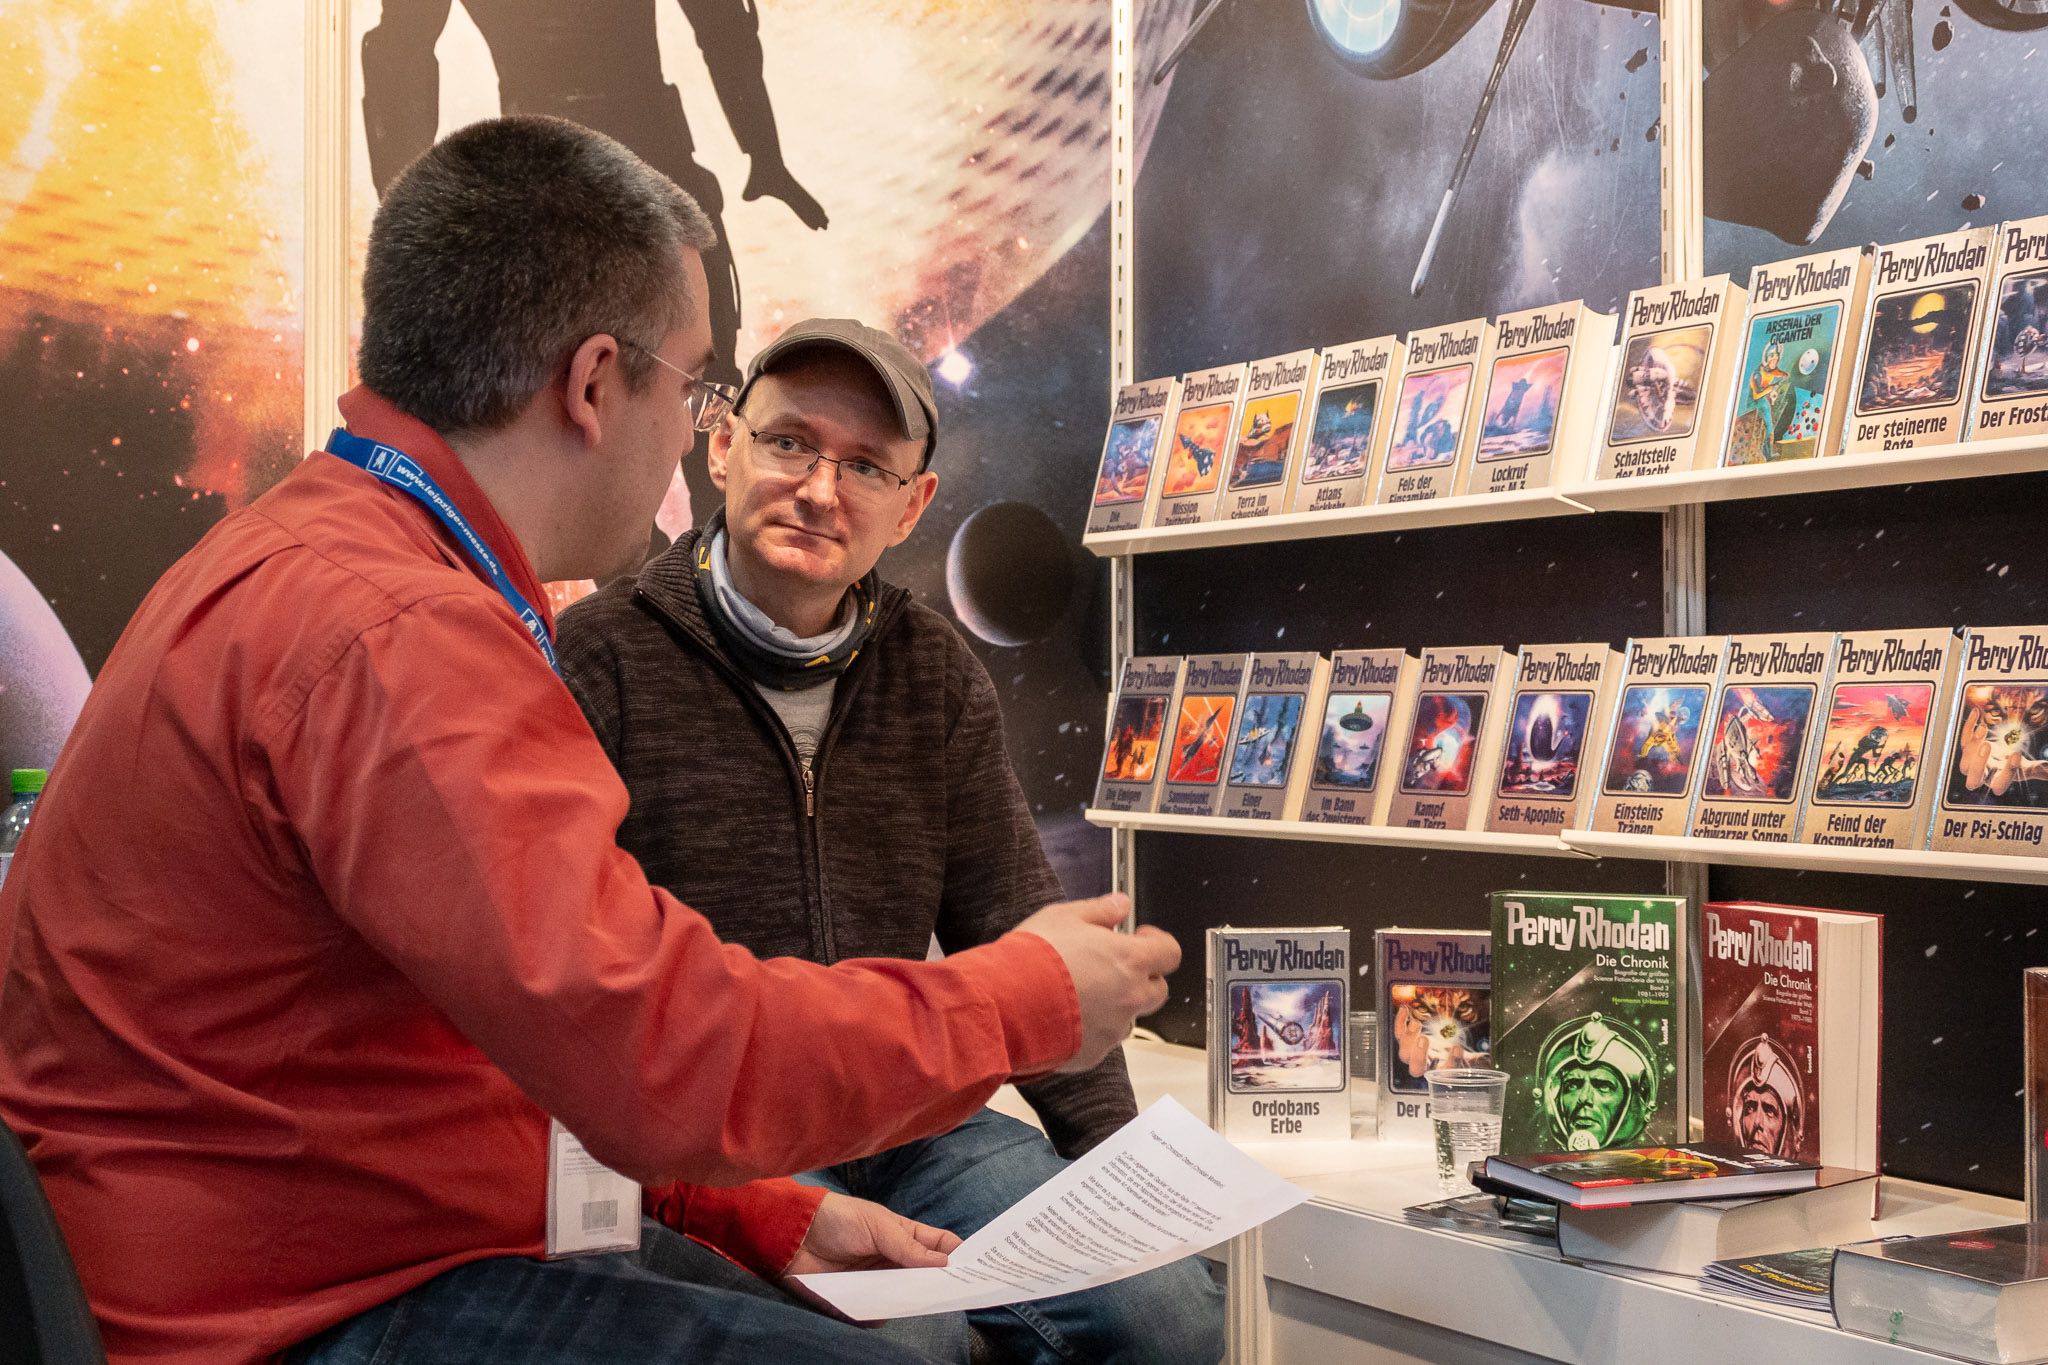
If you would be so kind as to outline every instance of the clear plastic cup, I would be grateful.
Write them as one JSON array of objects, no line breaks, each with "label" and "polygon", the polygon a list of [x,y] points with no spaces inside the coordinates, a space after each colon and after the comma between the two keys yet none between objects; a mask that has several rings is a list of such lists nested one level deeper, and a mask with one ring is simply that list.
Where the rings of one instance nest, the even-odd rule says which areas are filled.
[{"label": "clear plastic cup", "polygon": [[1470,1163],[1499,1153],[1507,1073],[1499,1070],[1472,1068],[1443,1068],[1426,1072],[1439,1190],[1446,1197],[1474,1191],[1465,1174]]}]

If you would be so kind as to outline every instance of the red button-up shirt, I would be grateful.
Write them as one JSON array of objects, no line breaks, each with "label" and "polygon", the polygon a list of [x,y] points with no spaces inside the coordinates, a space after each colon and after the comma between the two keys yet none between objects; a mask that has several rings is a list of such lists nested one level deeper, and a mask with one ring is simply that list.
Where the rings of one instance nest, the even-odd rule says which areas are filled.
[{"label": "red button-up shirt", "polygon": [[[338,458],[317,453],[251,507],[225,518],[153,588],[100,673],[0,896],[0,1113],[27,1142],[115,1358],[212,1362],[260,1359],[468,1260],[542,1250],[548,1114],[556,1115],[599,1159],[648,1185],[656,1214],[766,1274],[781,1270],[804,1234],[819,1195],[782,1181],[716,1190],[868,1153],[957,1124],[1012,1074],[1048,1070],[1080,1045],[1072,982],[1048,943],[1025,933],[935,963],[762,961],[718,942],[703,918],[649,883],[613,839],[628,797],[574,703],[505,602],[419,504]],[[358,389],[343,404],[354,432],[405,450],[449,493],[536,607],[545,601],[521,547],[446,443],[375,395]]]}]

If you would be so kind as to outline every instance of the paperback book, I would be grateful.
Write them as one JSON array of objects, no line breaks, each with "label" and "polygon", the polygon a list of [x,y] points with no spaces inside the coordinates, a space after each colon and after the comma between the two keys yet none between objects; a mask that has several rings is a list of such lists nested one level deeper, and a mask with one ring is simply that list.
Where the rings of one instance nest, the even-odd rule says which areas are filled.
[{"label": "paperback book", "polygon": [[1490,360],[1491,330],[1485,317],[1449,326],[1415,330],[1407,337],[1403,373],[1384,472],[1379,482],[1377,502],[1397,503],[1449,497],[1458,488],[1460,467],[1469,464],[1476,446],[1481,384]]},{"label": "paperback book", "polygon": [[1882,917],[1750,903],[1708,903],[1701,912],[1702,1121],[1705,1142],[1856,1170],[1876,1170],[1878,1159],[1882,954]]},{"label": "paperback book", "polygon": [[1401,649],[1340,651],[1332,655],[1329,686],[1317,713],[1319,730],[1299,818],[1311,823],[1385,824],[1401,761],[1401,744],[1407,733],[1415,701],[1419,662]]},{"label": "paperback book", "polygon": [[1349,931],[1338,927],[1248,931],[1223,926],[1207,931],[1209,1004],[1210,1123],[1223,1136],[1234,1141],[1301,1140],[1348,1140],[1351,1134],[1346,1029],[1349,981]]},{"label": "paperback book", "polygon": [[1665,637],[1631,640],[1624,653],[1622,679],[1605,753],[1601,790],[1595,802],[1591,829],[1638,835],[1676,836],[1684,834],[1701,761],[1701,737],[1711,700],[1720,682],[1727,637]]},{"label": "paperback book", "polygon": [[1394,928],[1376,931],[1377,1005],[1381,1043],[1377,1050],[1378,1136],[1384,1140],[1432,1141],[1427,1074],[1442,1067],[1491,1067],[1491,935],[1485,930],[1422,930]]},{"label": "paperback book", "polygon": [[2025,1199],[2029,1221],[2048,1221],[2048,968],[2028,968],[2024,974],[2024,1031],[2026,1179]]},{"label": "paperback book", "polygon": [[1586,453],[1593,443],[1615,326],[1615,319],[1576,301],[1508,314],[1493,320],[1491,357],[1480,401],[1478,440],[1471,461],[1463,468],[1460,494],[1504,493],[1558,482],[1560,452],[1569,463],[1562,474],[1574,480],[1586,477]]},{"label": "paperback book", "polygon": [[1162,814],[1208,816],[1216,813],[1221,796],[1227,758],[1244,689],[1248,655],[1191,655],[1187,660],[1165,752],[1165,768],[1155,809]]},{"label": "paperback book", "polygon": [[1175,376],[1124,386],[1116,396],[1110,425],[1106,434],[1086,530],[1087,534],[1135,528],[1142,525],[1155,462],[1167,429],[1179,383]]},{"label": "paperback book", "polygon": [[1599,478],[1636,478],[1691,470],[1703,451],[1710,466],[1722,447],[1746,296],[1726,274],[1706,279],[1639,290],[1631,294],[1623,314],[1624,335],[1595,476]]},{"label": "paperback book", "polygon": [[1298,818],[1311,764],[1304,752],[1314,733],[1306,727],[1308,718],[1319,707],[1328,683],[1330,662],[1313,652],[1256,655],[1252,657],[1228,767],[1221,812],[1226,817],[1270,820]]},{"label": "paperback book", "polygon": [[1691,837],[1789,843],[1797,836],[1798,784],[1806,771],[1815,710],[1830,674],[1837,639],[1831,632],[1774,636],[1736,636],[1729,640],[1712,728],[1707,733],[1703,777],[1689,827]]},{"label": "paperback book", "polygon": [[1965,635],[1930,848],[1937,851],[2042,856],[2048,825],[2048,627],[1971,630]]},{"label": "paperback book", "polygon": [[1193,524],[1209,520],[1214,512],[1223,475],[1232,457],[1247,371],[1244,362],[1193,372],[1183,377],[1167,446],[1158,462],[1164,473],[1157,477],[1147,524],[1161,527]]},{"label": "paperback book", "polygon": [[1473,829],[1495,782],[1504,735],[1508,696],[1512,689],[1516,657],[1495,647],[1444,647],[1426,650],[1421,659],[1414,706],[1405,737],[1400,769],[1387,819],[1389,825],[1446,830]]},{"label": "paperback book", "polygon": [[1980,350],[1974,366],[1973,401],[1969,433],[1971,438],[1995,438],[2048,433],[2048,215],[2001,224],[1995,239],[1997,255],[1990,284]]},{"label": "paperback book", "polygon": [[1398,337],[1382,336],[1326,349],[1321,354],[1311,408],[1313,415],[1289,509],[1296,512],[1340,510],[1366,503],[1384,464],[1394,418],[1404,350]]},{"label": "paperback book", "polygon": [[1104,759],[1093,804],[1096,809],[1127,812],[1153,809],[1159,778],[1165,766],[1161,759],[1168,721],[1177,699],[1184,662],[1180,657],[1155,656],[1127,658],[1109,714]]},{"label": "paperback book", "polygon": [[1766,1256],[1718,1260],[1707,1264],[1701,1276],[1702,1287],[1744,1298],[1824,1313],[1829,1312],[1835,1246],[1821,1246]]},{"label": "paperback book", "polygon": [[1316,369],[1317,351],[1309,349],[1249,363],[1246,375],[1244,400],[1239,413],[1234,449],[1216,513],[1216,520],[1240,520],[1283,512],[1307,429],[1303,419],[1304,400]]},{"label": "paperback book", "polygon": [[1492,894],[1494,1065],[1509,1075],[1503,1118],[1502,1151],[1527,1153],[1585,1152],[1614,1147],[1678,1143],[1686,1134],[1688,1122],[1687,917],[1683,898],[1498,892]]},{"label": "paperback book", "polygon": [[1621,671],[1621,656],[1602,643],[1523,646],[1519,656],[1515,688],[1509,708],[1503,756],[1486,819],[1488,831],[1545,834],[1583,827],[1590,813],[1599,757],[1594,751],[1610,728],[1612,707]]},{"label": "paperback book", "polygon": [[1904,449],[1960,442],[1969,399],[1968,378],[1984,311],[1995,228],[1984,226],[1879,247],[1872,260],[1870,294],[1845,446],[1846,453]]},{"label": "paperback book", "polygon": [[1936,783],[1935,774],[1922,781],[1926,758],[1942,754],[1958,653],[1954,630],[1943,628],[1845,634],[1839,637],[1826,710],[1816,724],[1820,732],[1798,837],[1813,845],[1886,849],[1919,849],[1926,845]]},{"label": "paperback book", "polygon": [[1854,247],[1754,267],[1722,465],[1737,466],[1828,455],[1839,451],[1858,326],[1867,293],[1870,263],[1866,248]]}]

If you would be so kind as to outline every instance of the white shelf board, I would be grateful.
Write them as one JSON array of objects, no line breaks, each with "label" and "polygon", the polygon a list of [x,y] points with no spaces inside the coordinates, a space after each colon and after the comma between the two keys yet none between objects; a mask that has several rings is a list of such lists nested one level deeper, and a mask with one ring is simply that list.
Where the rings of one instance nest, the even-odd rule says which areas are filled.
[{"label": "white shelf board", "polygon": [[1085,817],[1097,826],[1147,831],[1416,848],[1424,852],[1449,851],[1561,857],[1578,856],[1556,836],[1293,821],[1118,812],[1088,809]]},{"label": "white shelf board", "polygon": [[1974,881],[2048,884],[2048,857],[1891,850],[1623,834],[1597,831],[1566,831],[1559,837],[1570,847],[1591,856],[1736,866],[1753,866],[1885,876],[1902,876]]},{"label": "white shelf board", "polygon": [[1095,533],[1083,536],[1083,545],[1105,558],[1147,553],[1301,539],[1403,531],[1435,527],[1582,514],[1589,510],[1551,486],[1497,494],[1479,494],[1405,503],[1381,504],[1324,512],[1295,512],[1248,519]]},{"label": "white shelf board", "polygon": [[2048,438],[2036,435],[1947,444],[1911,450],[1842,455],[1728,468],[1700,469],[1633,479],[1607,479],[1569,484],[1558,490],[1561,496],[1596,511],[1649,511],[1716,501],[1830,491],[1868,486],[1899,485],[2030,472],[2048,469]]}]

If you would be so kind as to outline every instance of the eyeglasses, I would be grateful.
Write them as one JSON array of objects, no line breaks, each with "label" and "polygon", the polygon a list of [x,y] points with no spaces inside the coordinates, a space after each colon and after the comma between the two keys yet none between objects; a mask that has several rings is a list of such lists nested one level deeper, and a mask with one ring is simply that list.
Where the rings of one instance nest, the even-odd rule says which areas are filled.
[{"label": "eyeglasses", "polygon": [[842,493],[872,501],[884,498],[910,485],[911,479],[865,459],[831,457],[799,438],[783,433],[756,429],[733,412],[731,419],[734,424],[747,432],[753,460],[761,471],[791,478],[806,478],[821,462],[834,465]]},{"label": "eyeglasses", "polygon": [[730,412],[737,397],[737,391],[731,386],[687,373],[649,348],[627,338],[619,337],[620,343],[632,347],[683,378],[685,382],[685,403],[692,420],[693,429],[700,432],[710,432]]}]

